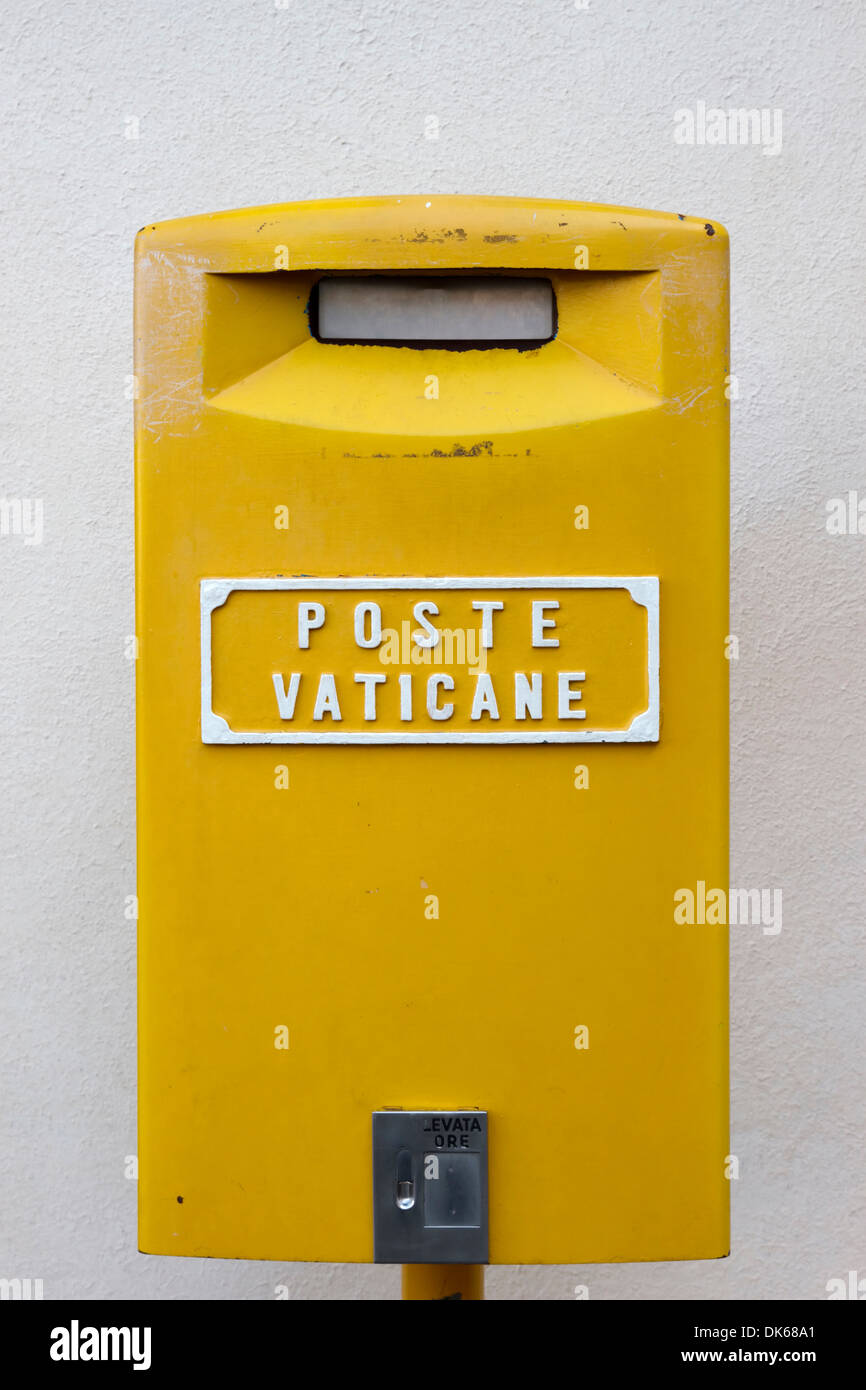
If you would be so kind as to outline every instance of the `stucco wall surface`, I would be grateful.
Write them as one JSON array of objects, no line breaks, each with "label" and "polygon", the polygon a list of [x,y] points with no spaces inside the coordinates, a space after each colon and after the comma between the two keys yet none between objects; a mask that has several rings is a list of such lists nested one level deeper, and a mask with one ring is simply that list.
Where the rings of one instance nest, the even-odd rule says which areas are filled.
[{"label": "stucco wall surface", "polygon": [[[288,1266],[143,1257],[136,1250],[136,1182],[124,1173],[136,1148],[134,924],[123,913],[135,890],[133,736],[133,526],[131,401],[131,255],[136,228],[170,216],[279,201],[376,193],[492,193],[601,201],[701,214],[726,224],[733,246],[732,631],[740,640],[732,672],[733,883],[784,890],[782,931],[733,930],[733,1255],[709,1264],[497,1269],[487,1279],[490,1298],[569,1299],[585,1284],[592,1299],[826,1297],[827,1280],[866,1269],[863,1175],[863,1016],[866,535],[828,532],[828,501],[866,495],[863,443],[863,8],[856,0],[590,1],[249,0],[23,3],[3,9],[5,64],[0,129],[3,205],[0,497],[42,501],[40,530],[0,535],[0,756],[2,1156],[0,1276],[42,1278],[46,1297],[269,1299],[282,1283],[296,1299],[397,1297],[398,1272],[364,1267]],[[766,114],[758,139],[747,144],[708,143],[706,112],[750,107]]]}]

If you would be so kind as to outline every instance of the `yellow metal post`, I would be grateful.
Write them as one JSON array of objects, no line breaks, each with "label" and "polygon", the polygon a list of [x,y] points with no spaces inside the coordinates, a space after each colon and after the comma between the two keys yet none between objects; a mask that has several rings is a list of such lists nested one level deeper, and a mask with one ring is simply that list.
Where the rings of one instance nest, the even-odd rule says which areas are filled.
[{"label": "yellow metal post", "polygon": [[428,1301],[461,1300],[484,1301],[484,1266],[465,1264],[410,1264],[402,1266],[402,1300],[407,1301]]}]

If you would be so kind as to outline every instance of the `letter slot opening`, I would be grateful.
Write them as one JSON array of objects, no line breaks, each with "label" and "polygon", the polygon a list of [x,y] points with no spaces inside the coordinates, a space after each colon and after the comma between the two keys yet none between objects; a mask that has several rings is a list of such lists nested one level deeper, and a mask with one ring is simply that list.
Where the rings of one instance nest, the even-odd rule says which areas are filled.
[{"label": "letter slot opening", "polygon": [[326,276],[315,285],[310,302],[310,321],[313,334],[322,343],[459,350],[500,348],[531,349],[553,340],[556,334],[556,302],[551,280],[539,277],[452,275],[416,277],[400,275]]}]

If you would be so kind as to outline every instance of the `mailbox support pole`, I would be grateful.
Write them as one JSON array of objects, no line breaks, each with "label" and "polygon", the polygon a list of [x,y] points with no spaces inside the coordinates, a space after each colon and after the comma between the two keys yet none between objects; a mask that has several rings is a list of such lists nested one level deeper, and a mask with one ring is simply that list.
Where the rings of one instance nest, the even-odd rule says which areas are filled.
[{"label": "mailbox support pole", "polygon": [[440,1301],[445,1300],[484,1301],[484,1266],[477,1264],[409,1264],[402,1267],[402,1299],[413,1301]]}]

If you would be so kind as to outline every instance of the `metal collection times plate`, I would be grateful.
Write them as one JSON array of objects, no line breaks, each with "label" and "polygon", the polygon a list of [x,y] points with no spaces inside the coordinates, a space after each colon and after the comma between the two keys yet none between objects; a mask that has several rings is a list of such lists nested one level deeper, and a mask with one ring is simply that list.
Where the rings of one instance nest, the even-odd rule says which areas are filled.
[{"label": "metal collection times plate", "polygon": [[373,1169],[374,1261],[389,1263],[488,1263],[488,1226],[487,1115],[481,1111],[389,1111],[373,1114]]}]

